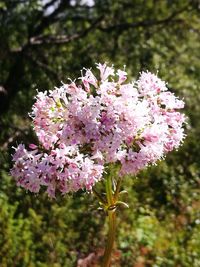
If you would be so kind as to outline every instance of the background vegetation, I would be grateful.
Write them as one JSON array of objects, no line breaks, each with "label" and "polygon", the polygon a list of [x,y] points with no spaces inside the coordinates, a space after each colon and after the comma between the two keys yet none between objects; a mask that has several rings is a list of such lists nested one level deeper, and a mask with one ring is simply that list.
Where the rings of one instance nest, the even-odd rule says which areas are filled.
[{"label": "background vegetation", "polygon": [[130,76],[135,79],[141,70],[159,71],[159,76],[166,80],[171,90],[185,99],[186,105],[185,111],[188,117],[187,136],[185,143],[178,152],[174,152],[156,166],[145,171],[137,177],[130,177],[125,180],[123,186],[129,193],[124,197],[131,207],[120,212],[118,222],[118,238],[113,259],[113,266],[140,267],[200,267],[200,162],[200,104],[200,4],[199,0],[112,0],[79,1],[75,0],[0,0],[0,147],[0,267],[62,267],[81,266],[81,258],[88,260],[98,258],[104,246],[105,222],[105,214],[97,209],[98,205],[92,195],[82,192],[51,201],[45,194],[33,195],[17,187],[8,172],[12,165],[11,158],[12,146],[22,141],[28,143],[35,139],[28,114],[31,110],[36,90],[49,90],[62,81],[80,76],[80,68],[94,66],[95,62],[109,62],[120,68],[125,64]]}]

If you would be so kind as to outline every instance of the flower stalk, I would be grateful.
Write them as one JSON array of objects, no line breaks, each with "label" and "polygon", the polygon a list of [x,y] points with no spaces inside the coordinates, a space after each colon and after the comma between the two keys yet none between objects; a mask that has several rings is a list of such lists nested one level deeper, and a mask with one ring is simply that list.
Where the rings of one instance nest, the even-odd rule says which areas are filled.
[{"label": "flower stalk", "polygon": [[114,194],[112,188],[112,179],[110,175],[109,175],[106,180],[106,191],[107,203],[106,212],[107,210],[108,224],[109,227],[108,232],[108,236],[104,254],[102,263],[102,267],[109,267],[110,265],[112,252],[114,244],[115,239],[116,225],[116,200],[115,193],[117,192],[116,190]]},{"label": "flower stalk", "polygon": [[112,252],[114,244],[115,239],[116,225],[116,209],[112,209],[114,210],[108,210],[108,222],[109,226],[108,237],[106,246],[103,258],[102,267],[109,267],[110,265]]}]

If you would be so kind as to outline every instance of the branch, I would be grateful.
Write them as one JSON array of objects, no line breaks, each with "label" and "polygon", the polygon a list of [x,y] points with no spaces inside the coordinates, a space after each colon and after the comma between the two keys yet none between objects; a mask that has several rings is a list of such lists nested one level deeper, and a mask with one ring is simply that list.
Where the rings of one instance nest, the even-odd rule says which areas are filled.
[{"label": "branch", "polygon": [[33,45],[50,44],[58,44],[67,43],[76,39],[80,37],[80,34],[76,33],[76,34],[70,36],[64,35],[47,36],[43,36],[43,35],[32,37],[30,40],[30,44]]},{"label": "branch", "polygon": [[165,24],[172,22],[181,22],[178,19],[174,20],[174,18],[188,9],[190,5],[190,1],[189,4],[185,6],[181,9],[173,13],[169,16],[167,18],[159,20],[146,20],[130,23],[122,23],[114,25],[107,27],[98,27],[99,30],[106,32],[112,32],[112,31],[117,29],[118,30],[121,32],[130,28],[146,27],[150,27],[158,25]]},{"label": "branch", "polygon": [[34,45],[49,44],[63,44],[68,43],[77,39],[84,37],[99,24],[103,17],[104,16],[101,16],[93,22],[89,27],[84,30],[80,32],[78,32],[70,36],[66,35],[51,35],[47,36],[41,35],[33,37],[30,40],[30,45]]},{"label": "branch", "polygon": [[44,5],[44,9],[46,10],[47,9],[51,6],[55,4],[58,0],[50,0],[52,1],[48,2]]}]

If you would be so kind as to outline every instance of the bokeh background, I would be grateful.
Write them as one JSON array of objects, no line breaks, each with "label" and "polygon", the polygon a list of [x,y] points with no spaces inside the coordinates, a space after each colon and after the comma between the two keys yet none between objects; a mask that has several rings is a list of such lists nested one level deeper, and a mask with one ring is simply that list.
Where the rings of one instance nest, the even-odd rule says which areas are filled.
[{"label": "bokeh background", "polygon": [[106,229],[106,216],[98,207],[97,201],[92,195],[82,192],[53,200],[49,199],[45,193],[34,195],[16,187],[14,179],[8,175],[12,164],[11,160],[12,148],[21,142],[30,143],[35,139],[29,116],[37,89],[41,91],[51,89],[66,81],[69,77],[73,79],[80,76],[80,70],[84,67],[95,67],[96,62],[107,62],[121,68],[125,65],[130,77],[135,80],[141,70],[148,70],[154,72],[159,71],[159,76],[168,82],[168,87],[186,101],[185,111],[188,117],[186,128],[187,136],[183,146],[179,150],[172,153],[163,161],[141,173],[136,177],[128,177],[122,185],[129,193],[123,197],[129,204],[129,209],[122,209],[118,214],[118,227],[116,247],[113,256],[113,266],[138,267],[200,267],[200,92],[200,0],[192,0],[87,0],[0,0],[0,170],[0,267],[49,267],[98,266],[98,258],[104,246]]}]

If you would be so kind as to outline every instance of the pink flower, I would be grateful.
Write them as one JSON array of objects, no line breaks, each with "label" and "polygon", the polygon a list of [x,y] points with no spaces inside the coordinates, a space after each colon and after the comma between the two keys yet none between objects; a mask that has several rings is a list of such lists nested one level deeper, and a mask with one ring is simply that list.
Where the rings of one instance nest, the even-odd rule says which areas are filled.
[{"label": "pink flower", "polygon": [[98,63],[100,64],[97,64],[97,67],[100,71],[100,77],[102,82],[107,80],[109,76],[114,76],[114,71],[113,67],[110,67],[105,64],[107,63],[102,64]]},{"label": "pink flower", "polygon": [[127,78],[127,72],[120,70],[119,71],[118,69],[117,74],[119,77],[119,82],[118,80],[119,84],[120,84],[124,82]]},{"label": "pink flower", "polygon": [[29,148],[33,150],[37,149],[37,146],[34,144],[29,144]]},{"label": "pink flower", "polygon": [[98,85],[97,84],[97,80],[95,76],[94,75],[91,70],[87,69],[89,70],[86,69],[85,75],[79,78],[80,79],[81,79],[84,85],[86,91],[89,92],[90,90],[90,84],[94,86],[96,89]]}]

